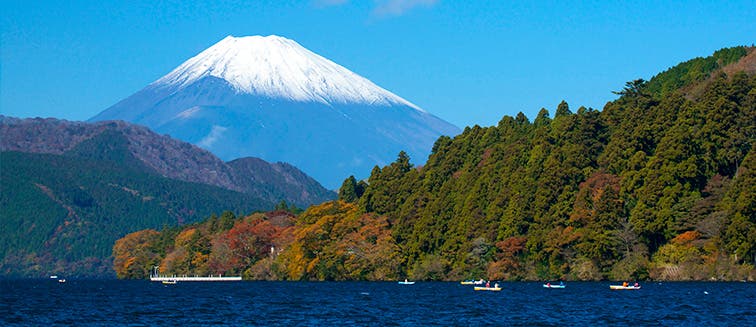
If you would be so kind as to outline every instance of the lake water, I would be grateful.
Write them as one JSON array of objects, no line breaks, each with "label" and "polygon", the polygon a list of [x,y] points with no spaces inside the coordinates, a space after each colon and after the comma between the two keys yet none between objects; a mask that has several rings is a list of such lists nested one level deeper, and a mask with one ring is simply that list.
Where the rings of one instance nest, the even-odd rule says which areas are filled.
[{"label": "lake water", "polygon": [[411,285],[383,282],[234,282],[180,283],[173,285],[144,281],[94,280],[71,280],[62,284],[52,280],[2,280],[0,284],[0,325],[118,325],[141,326],[146,325],[195,326],[199,325],[324,326],[420,326],[435,325],[474,326],[562,326],[566,325],[659,326],[756,326],[756,283],[642,283],[642,289],[635,291],[610,291],[608,282],[570,282],[565,289],[545,289],[538,283],[504,282],[500,292],[475,292],[471,286],[441,282],[421,282]]}]

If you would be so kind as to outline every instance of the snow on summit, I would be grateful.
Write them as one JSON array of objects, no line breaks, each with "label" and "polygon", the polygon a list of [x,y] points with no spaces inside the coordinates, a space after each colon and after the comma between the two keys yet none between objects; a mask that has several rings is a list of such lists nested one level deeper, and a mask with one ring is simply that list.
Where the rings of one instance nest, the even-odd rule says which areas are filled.
[{"label": "snow on summit", "polygon": [[172,87],[183,88],[205,77],[214,77],[222,79],[229,83],[237,92],[303,102],[318,102],[328,104],[360,104],[389,106],[394,105],[405,105],[421,111],[419,107],[339,65],[306,49],[294,41],[280,36],[271,35],[266,37],[260,36],[235,37],[229,36],[185,62],[168,74],[153,83],[153,87]]}]

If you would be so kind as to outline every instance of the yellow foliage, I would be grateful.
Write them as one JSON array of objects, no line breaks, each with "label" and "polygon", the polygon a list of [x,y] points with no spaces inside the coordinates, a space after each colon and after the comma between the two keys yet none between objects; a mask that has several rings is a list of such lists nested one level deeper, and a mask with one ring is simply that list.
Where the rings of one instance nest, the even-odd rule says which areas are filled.
[{"label": "yellow foliage", "polygon": [[197,267],[201,267],[206,265],[207,261],[208,261],[209,255],[201,253],[202,252],[195,252],[194,254],[194,258],[191,262],[193,266]]},{"label": "yellow foliage", "polygon": [[178,247],[186,246],[197,231],[196,228],[190,228],[183,231],[176,236],[175,242],[175,246]]},{"label": "yellow foliage", "polygon": [[319,257],[318,259],[317,257],[311,261],[310,262],[307,266],[306,272],[308,273],[312,273],[314,270],[319,261]]}]

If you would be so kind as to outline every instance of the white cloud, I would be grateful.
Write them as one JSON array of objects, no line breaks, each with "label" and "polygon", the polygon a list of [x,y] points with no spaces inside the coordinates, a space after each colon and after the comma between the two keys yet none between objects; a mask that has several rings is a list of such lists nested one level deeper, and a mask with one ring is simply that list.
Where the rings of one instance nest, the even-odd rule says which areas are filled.
[{"label": "white cloud", "polygon": [[176,118],[183,119],[187,119],[191,118],[200,112],[200,107],[196,106],[189,109],[183,111],[176,115]]},{"label": "white cloud", "polygon": [[207,149],[211,147],[222,135],[228,128],[221,126],[217,125],[213,125],[212,129],[211,129],[210,133],[197,143],[197,145],[203,148]]},{"label": "white cloud", "polygon": [[434,6],[439,0],[375,0],[376,6],[373,10],[373,14],[379,17],[396,16],[400,16],[417,7],[424,7],[428,8]]},{"label": "white cloud", "polygon": [[349,2],[349,0],[313,0],[313,4],[317,7],[324,7],[337,6],[345,4]]},{"label": "white cloud", "polygon": [[[438,3],[438,0],[373,0],[374,5],[372,11],[372,15],[379,18],[384,17],[389,17],[400,16],[415,8],[420,7],[430,8],[431,7]],[[348,3],[352,0],[313,0],[314,6],[322,8],[325,7],[340,6]]]}]

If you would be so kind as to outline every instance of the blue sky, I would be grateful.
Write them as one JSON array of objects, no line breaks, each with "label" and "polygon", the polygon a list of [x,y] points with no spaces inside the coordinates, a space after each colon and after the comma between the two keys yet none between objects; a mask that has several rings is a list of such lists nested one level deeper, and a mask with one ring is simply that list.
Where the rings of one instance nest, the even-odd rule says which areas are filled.
[{"label": "blue sky", "polygon": [[524,112],[531,120],[542,106],[552,111],[563,98],[574,110],[581,106],[601,109],[628,80],[650,77],[684,60],[709,55],[719,48],[756,43],[756,11],[753,1],[589,1],[574,3],[560,1],[339,0],[279,1],[223,1],[189,2],[176,0],[156,1],[3,1],[1,19],[0,114],[18,117],[51,117],[84,121],[164,75],[189,58],[229,35],[280,35],[295,40],[307,48],[367,78],[459,127],[475,125],[493,126],[504,116]]}]

